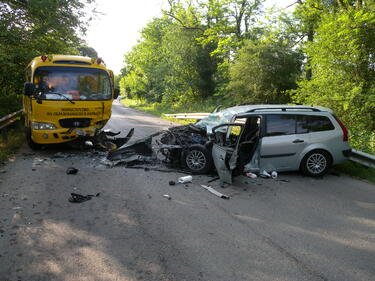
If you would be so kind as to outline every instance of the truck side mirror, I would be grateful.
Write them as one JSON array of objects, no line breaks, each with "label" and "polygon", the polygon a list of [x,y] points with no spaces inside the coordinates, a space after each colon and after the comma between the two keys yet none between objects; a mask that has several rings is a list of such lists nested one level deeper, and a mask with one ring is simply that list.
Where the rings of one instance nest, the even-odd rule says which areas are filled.
[{"label": "truck side mirror", "polygon": [[117,88],[115,88],[114,91],[114,99],[117,99],[120,93],[120,90]]},{"label": "truck side mirror", "polygon": [[26,82],[24,85],[24,95],[28,96],[32,96],[34,94],[35,90],[34,84],[29,82]]}]

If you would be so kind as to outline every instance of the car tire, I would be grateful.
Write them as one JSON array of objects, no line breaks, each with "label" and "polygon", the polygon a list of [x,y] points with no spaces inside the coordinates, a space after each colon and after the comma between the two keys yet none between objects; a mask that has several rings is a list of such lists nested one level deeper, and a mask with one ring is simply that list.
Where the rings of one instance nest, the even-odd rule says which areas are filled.
[{"label": "car tire", "polygon": [[328,172],[332,165],[332,158],[330,154],[326,151],[322,150],[313,150],[305,155],[301,162],[301,171],[306,175],[314,177],[320,177],[324,175]]},{"label": "car tire", "polygon": [[193,145],[189,147],[189,148],[186,152],[182,154],[182,165],[185,167],[194,174],[204,174],[210,171],[212,167],[213,163],[212,157],[210,152],[205,146],[201,145]]},{"label": "car tire", "polygon": [[42,145],[36,143],[32,140],[31,135],[31,129],[27,127],[25,130],[26,140],[29,147],[33,150],[40,150],[42,147]]}]

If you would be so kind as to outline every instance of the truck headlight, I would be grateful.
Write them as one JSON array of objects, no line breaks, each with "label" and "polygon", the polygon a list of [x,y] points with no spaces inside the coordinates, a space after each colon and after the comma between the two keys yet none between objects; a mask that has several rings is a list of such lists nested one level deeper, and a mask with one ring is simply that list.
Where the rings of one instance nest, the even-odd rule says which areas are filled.
[{"label": "truck headlight", "polygon": [[52,130],[57,129],[55,125],[51,123],[41,122],[32,122],[32,129],[37,130]]}]

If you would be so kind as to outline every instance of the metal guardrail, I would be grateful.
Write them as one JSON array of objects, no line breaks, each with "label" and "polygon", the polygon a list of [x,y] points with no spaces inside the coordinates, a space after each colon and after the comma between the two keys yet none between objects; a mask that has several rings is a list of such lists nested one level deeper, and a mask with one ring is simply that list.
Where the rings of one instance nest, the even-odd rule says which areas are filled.
[{"label": "metal guardrail", "polygon": [[20,110],[15,112],[14,112],[5,116],[0,119],[0,130],[11,124],[17,120],[17,117],[21,115],[23,111],[24,110]]},{"label": "metal guardrail", "polygon": [[368,167],[375,168],[375,156],[373,155],[352,149],[351,155],[349,157],[350,160],[358,163]]},{"label": "metal guardrail", "polygon": [[198,119],[198,120],[206,118],[210,113],[178,113],[176,114],[164,114],[164,116],[171,117],[177,119]]}]

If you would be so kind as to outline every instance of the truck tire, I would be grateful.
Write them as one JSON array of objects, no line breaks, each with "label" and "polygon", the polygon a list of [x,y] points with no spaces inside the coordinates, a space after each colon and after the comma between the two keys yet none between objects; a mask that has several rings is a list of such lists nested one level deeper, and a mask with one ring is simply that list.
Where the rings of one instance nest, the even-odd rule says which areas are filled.
[{"label": "truck tire", "polygon": [[43,145],[35,143],[32,139],[31,136],[31,129],[27,127],[25,129],[26,140],[29,147],[33,150],[39,150],[43,147],[41,146]]}]

